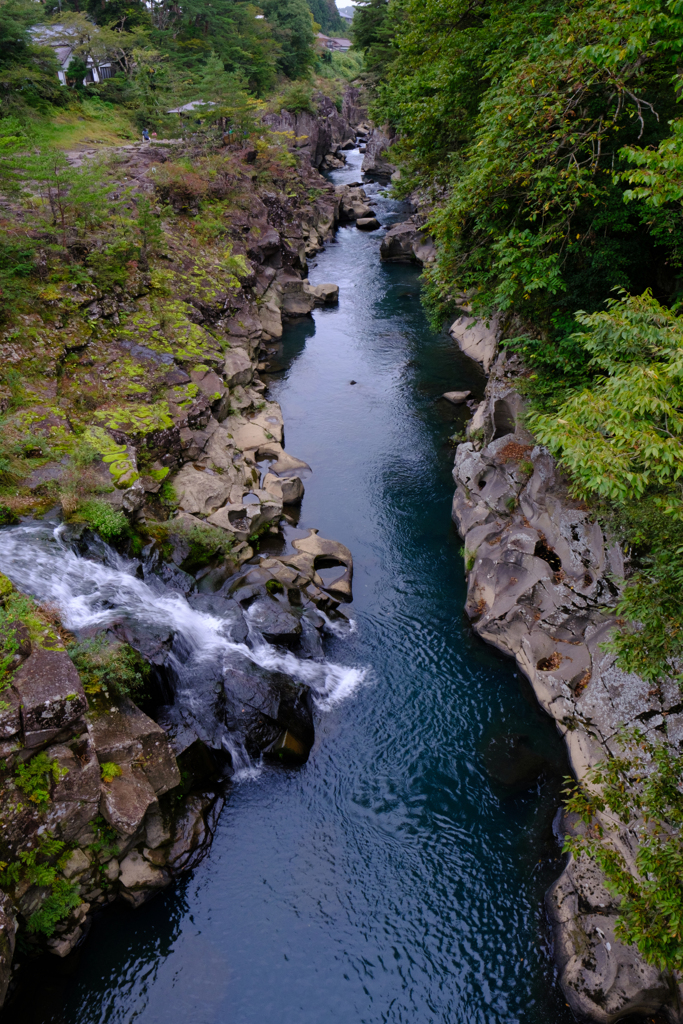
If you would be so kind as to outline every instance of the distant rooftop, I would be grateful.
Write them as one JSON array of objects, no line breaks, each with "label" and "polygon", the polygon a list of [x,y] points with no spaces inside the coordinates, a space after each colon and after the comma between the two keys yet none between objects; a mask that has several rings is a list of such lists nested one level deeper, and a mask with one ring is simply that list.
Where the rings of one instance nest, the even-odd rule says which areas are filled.
[{"label": "distant rooftop", "polygon": [[344,52],[350,49],[352,43],[349,39],[338,37],[329,37],[320,32],[316,35],[319,41],[326,49]]},{"label": "distant rooftop", "polygon": [[355,10],[355,6],[346,6],[348,7],[338,8],[338,12],[343,19],[348,21],[352,21],[354,16]]}]

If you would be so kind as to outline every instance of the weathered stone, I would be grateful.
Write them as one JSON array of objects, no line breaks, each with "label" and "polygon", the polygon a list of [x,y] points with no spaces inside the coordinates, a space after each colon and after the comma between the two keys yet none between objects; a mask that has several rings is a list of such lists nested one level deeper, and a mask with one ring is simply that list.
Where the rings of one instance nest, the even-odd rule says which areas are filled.
[{"label": "weathered stone", "polygon": [[175,757],[165,732],[161,727],[145,714],[129,698],[122,698],[105,711],[91,717],[90,730],[100,763],[111,762],[124,766],[135,762],[146,777],[156,795],[161,795],[180,783],[180,776]]},{"label": "weathered stone", "polygon": [[232,481],[230,477],[199,469],[194,464],[190,463],[183,467],[173,480],[173,485],[178,497],[180,509],[191,514],[209,515],[223,505],[229,498]]},{"label": "weathered stone", "polygon": [[13,687],[21,702],[21,716],[25,747],[39,749],[71,729],[87,709],[87,701],[78,673],[66,652],[35,647],[30,656],[18,670],[13,681]]},{"label": "weathered stone", "polygon": [[357,228],[364,231],[373,231],[379,229],[381,225],[375,216],[357,217],[356,224]]},{"label": "weathered stone", "polygon": [[269,472],[264,479],[264,489],[272,494],[282,502],[288,504],[300,503],[304,494],[304,484],[298,476],[286,477],[279,477]]},{"label": "weathered stone", "polygon": [[175,874],[187,869],[193,863],[193,854],[203,843],[206,837],[206,826],[204,818],[204,814],[209,805],[209,801],[205,798],[195,795],[189,795],[175,823],[173,841],[168,854],[167,867]]},{"label": "weathered stone", "polygon": [[62,869],[65,878],[69,879],[81,874],[89,869],[91,864],[90,858],[81,848],[76,848],[69,856]]},{"label": "weathered stone", "polygon": [[253,365],[247,353],[241,348],[232,348],[226,353],[223,371],[223,375],[227,386],[231,387],[248,384],[253,379]]},{"label": "weathered stone", "polygon": [[500,330],[498,317],[494,316],[488,321],[479,320],[463,313],[451,326],[449,332],[463,353],[481,364],[486,373],[490,370],[496,355]]},{"label": "weathered stone", "polygon": [[70,931],[60,936],[52,938],[47,941],[47,947],[50,952],[62,958],[70,954],[76,946],[83,935],[83,931],[82,926],[78,925]]},{"label": "weathered stone", "polygon": [[144,888],[151,888],[158,889],[168,884],[170,880],[159,867],[150,863],[138,850],[133,850],[121,861],[119,879],[121,885],[129,890]]},{"label": "weathered stone", "polygon": [[463,404],[471,395],[471,391],[450,391],[443,394],[441,397],[446,400],[455,405]]},{"label": "weathered stone", "polygon": [[119,862],[116,858],[112,858],[107,862],[106,862],[103,868],[103,872],[105,877],[110,883],[114,883],[119,878],[120,870]]},{"label": "weathered stone", "polygon": [[[645,680],[617,669],[613,655],[600,649],[616,622],[604,607],[613,607],[618,596],[599,523],[591,521],[589,510],[572,498],[567,483],[548,453],[536,445],[522,425],[522,400],[510,389],[505,355],[498,357],[481,406],[485,448],[470,442],[458,446],[453,474],[457,485],[452,514],[463,536],[469,572],[467,610],[477,633],[485,640],[513,657],[532,685],[540,705],[554,718],[565,736],[570,762],[579,781],[591,767],[618,749],[615,738],[621,726],[655,729],[664,723],[669,709],[677,707],[681,695],[653,689]],[[604,879],[595,865],[571,860],[547,897],[562,988],[577,1018],[612,1024],[632,1013],[654,1013],[666,1007],[667,1019],[680,1020],[672,992],[660,972],[646,965],[635,947],[625,947],[614,936],[618,908],[604,888]],[[623,854],[629,870],[635,870],[636,842],[626,827],[614,833],[611,819],[604,821],[611,840]]]},{"label": "weathered stone", "polygon": [[310,529],[308,537],[295,539],[292,546],[303,555],[311,558],[313,567],[333,567],[337,565],[344,566],[345,570],[341,577],[324,588],[349,600],[352,595],[352,587],[353,561],[350,550],[340,543],[319,537],[317,530]]},{"label": "weathered stone", "polygon": [[392,139],[379,128],[373,127],[366,144],[366,150],[362,165],[362,170],[367,176],[383,182],[388,182],[395,168],[386,158],[385,153],[392,143]]},{"label": "weathered stone", "polygon": [[149,807],[156,802],[156,793],[141,770],[126,764],[122,766],[122,775],[115,778],[109,783],[102,785],[101,812],[104,817],[118,832],[128,835],[134,835],[141,824]]}]

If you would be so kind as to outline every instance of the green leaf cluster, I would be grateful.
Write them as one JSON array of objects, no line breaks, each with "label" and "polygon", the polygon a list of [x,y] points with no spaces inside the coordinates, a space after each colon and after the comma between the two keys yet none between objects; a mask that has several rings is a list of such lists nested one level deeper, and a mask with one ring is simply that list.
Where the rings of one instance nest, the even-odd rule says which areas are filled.
[{"label": "green leaf cluster", "polygon": [[[641,731],[623,732],[619,739],[623,754],[609,757],[590,771],[580,787],[568,779],[566,808],[580,816],[587,829],[565,839],[565,851],[578,856],[584,853],[596,860],[604,872],[610,889],[619,899],[619,913],[615,933],[626,944],[636,944],[647,962],[667,971],[683,969],[683,897],[680,881],[683,870],[683,793],[680,780],[683,775],[683,755],[672,750],[668,743],[648,741]],[[612,839],[624,827],[630,828],[638,838],[635,875],[630,869],[620,848]]]},{"label": "green leaf cluster", "polygon": [[41,751],[29,760],[18,764],[15,771],[15,780],[17,785],[25,794],[31,802],[36,803],[41,811],[46,809],[51,797],[51,785],[58,782],[68,773],[68,769],[61,767],[56,759],[50,760],[49,756],[45,751]]}]

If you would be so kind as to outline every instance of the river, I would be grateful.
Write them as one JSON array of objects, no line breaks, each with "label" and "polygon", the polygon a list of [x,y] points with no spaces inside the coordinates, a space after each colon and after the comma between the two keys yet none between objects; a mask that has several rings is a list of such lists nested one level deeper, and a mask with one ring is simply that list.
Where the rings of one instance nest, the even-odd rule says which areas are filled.
[{"label": "river", "polygon": [[[455,349],[447,334],[430,331],[419,301],[419,270],[379,264],[380,232],[366,234],[349,225],[311,265],[311,281],[339,283],[340,304],[286,330],[280,368],[272,367],[271,396],[283,405],[287,450],[311,464],[299,525],[344,543],[354,552],[354,633],[329,639],[326,656],[335,663],[366,671],[362,685],[316,712],[316,741],[307,764],[297,769],[265,767],[231,786],[210,854],[193,874],[136,912],[120,906],[101,914],[81,951],[64,962],[48,956],[27,969],[24,985],[6,1012],[7,1024],[260,1024],[273,1019],[285,1024],[563,1024],[573,1019],[554,981],[542,906],[543,891],[562,869],[553,827],[565,765],[562,743],[513,665],[473,637],[463,617],[465,585],[459,539],[450,521],[453,449],[448,436],[463,425],[456,410],[438,398],[446,390],[468,388],[480,396],[484,379]],[[519,764],[498,756],[511,745],[531,763],[537,781],[503,785]],[[378,212],[383,225],[403,217],[399,204],[378,198]],[[357,179],[359,156],[353,153],[348,168],[331,176],[339,182]]]}]

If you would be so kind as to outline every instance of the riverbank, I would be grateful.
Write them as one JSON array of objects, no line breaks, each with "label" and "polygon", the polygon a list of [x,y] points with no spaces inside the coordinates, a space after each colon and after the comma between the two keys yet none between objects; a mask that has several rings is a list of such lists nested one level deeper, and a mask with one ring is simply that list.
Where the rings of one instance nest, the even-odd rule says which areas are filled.
[{"label": "riverbank", "polygon": [[[223,796],[222,777],[250,772],[253,758],[300,764],[313,744],[312,706],[356,685],[350,673],[321,662],[323,631],[349,628],[340,605],[351,600],[353,563],[349,549],[312,529],[284,544],[280,523],[295,520],[310,467],[283,449],[283,416],[259,379],[282,336],[284,324],[338,299],[336,284],[308,285],[305,261],[331,237],[345,202],[305,158],[297,161],[277,136],[253,149],[131,146],[116,154],[115,169],[95,172],[117,214],[135,215],[143,237],[137,258],[116,266],[116,247],[127,243],[105,219],[96,234],[69,226],[63,249],[45,256],[44,281],[5,328],[0,344],[8,370],[3,422],[7,454],[2,491],[3,644],[2,781],[3,907],[1,996],[8,991],[18,933],[24,959],[45,950],[65,958],[82,942],[95,914],[119,897],[136,907],[197,864],[209,847]],[[84,170],[62,170],[73,193]],[[6,212],[20,224],[23,210],[17,203]]]},{"label": "riverbank", "polygon": [[[340,284],[340,300],[284,327],[283,345],[259,372],[286,423],[286,448],[310,465],[297,526],[284,526],[288,541],[314,527],[354,552],[353,629],[326,636],[325,653],[330,662],[365,673],[361,685],[336,702],[315,700],[315,742],[307,762],[284,770],[266,759],[229,790],[209,854],[192,873],[135,911],[121,903],[94,921],[91,939],[63,961],[53,956],[27,968],[25,995],[6,1007],[7,1020],[44,1024],[58,1013],[75,1024],[112,1013],[149,1023],[161,1015],[172,1024],[197,1016],[212,1024],[230,1016],[247,1023],[273,1013],[312,1024],[358,1017],[372,1021],[434,1015],[465,1024],[474,1020],[568,1024],[572,1017],[553,981],[553,964],[545,951],[542,894],[558,872],[558,851],[552,827],[565,767],[561,743],[509,662],[475,638],[459,613],[465,598],[462,576],[453,572],[460,542],[449,520],[455,408],[438,397],[454,385],[483,396],[483,375],[459,354],[447,335],[430,331],[422,311],[417,267],[379,264],[381,237],[394,220],[405,219],[408,209],[365,186],[383,228],[367,233],[342,224],[324,250],[309,261],[309,280]],[[359,180],[362,154],[348,152],[346,169],[333,172],[335,186]],[[510,755],[521,744],[526,754],[524,774]]]},{"label": "riverbank", "polygon": [[[625,573],[624,555],[617,541],[604,533],[589,506],[571,497],[569,480],[525,426],[525,403],[514,386],[522,367],[518,359],[502,352],[496,356],[495,328],[467,333],[462,322],[454,324],[454,338],[490,371],[484,401],[477,406],[468,430],[473,439],[458,446],[453,474],[456,485],[452,515],[464,540],[468,588],[466,610],[476,632],[483,640],[512,657],[531,684],[536,697],[564,737],[573,773],[580,783],[596,764],[621,753],[620,730],[637,727],[645,739],[677,745],[682,720],[679,688],[673,681],[655,688],[633,673],[623,672],[602,646],[619,623],[613,611]],[[570,858],[562,874],[546,895],[562,989],[578,1018],[610,1024],[633,1014],[664,1013],[667,1020],[680,1021],[680,1001],[668,975],[647,964],[635,946],[627,946],[614,936],[620,901],[608,889],[600,868],[585,856]],[[597,816],[606,829],[605,841],[617,847],[634,873],[638,845],[637,820],[617,828],[609,811]],[[586,831],[577,815],[565,816],[564,832]]]}]

